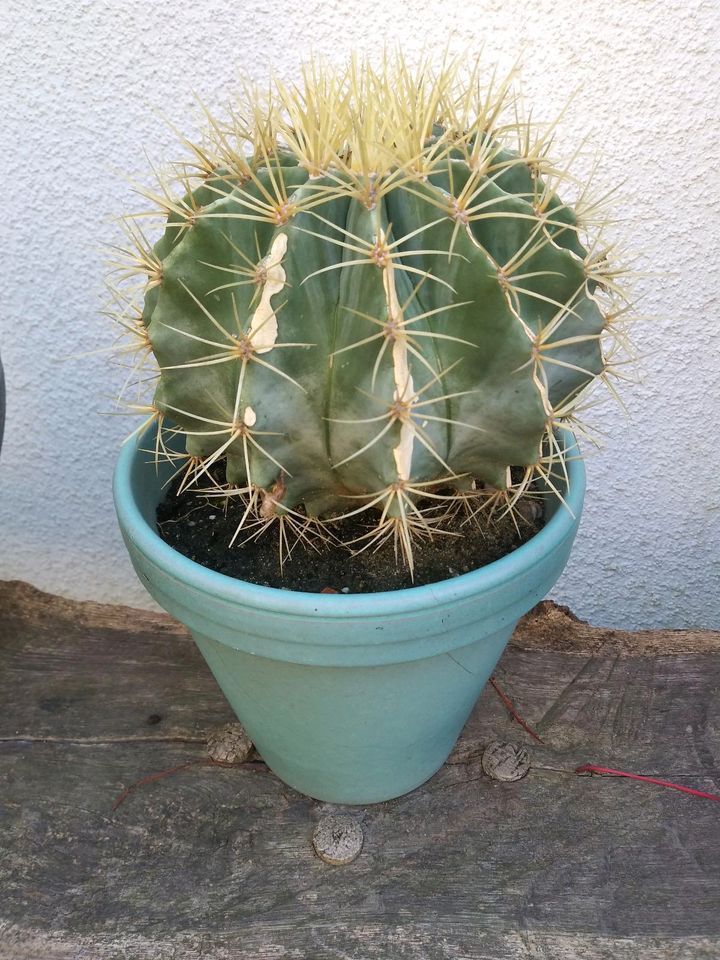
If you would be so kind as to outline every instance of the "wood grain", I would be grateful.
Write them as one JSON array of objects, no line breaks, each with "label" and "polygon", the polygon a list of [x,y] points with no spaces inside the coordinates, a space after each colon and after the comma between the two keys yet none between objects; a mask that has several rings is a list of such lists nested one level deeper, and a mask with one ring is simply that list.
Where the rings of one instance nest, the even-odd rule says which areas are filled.
[{"label": "wood grain", "polygon": [[[546,743],[538,745],[513,721],[492,690],[485,690],[450,761],[431,781],[405,798],[364,808],[344,808],[305,799],[261,767],[211,767],[199,765],[136,789],[115,813],[112,805],[123,788],[142,777],[204,756],[209,733],[234,718],[186,632],[162,615],[53,598],[23,584],[0,584],[0,825],[0,960],[196,960],[283,960],[292,958],[374,960],[660,960],[720,957],[720,804],[625,780],[575,776],[574,767],[588,761],[720,792],[720,634],[696,631],[626,633],[595,629],[548,603],[524,619],[497,670],[498,680]],[[366,841],[360,858],[344,868],[325,865],[313,853],[311,836],[321,816],[348,810],[362,821]],[[523,744],[530,752],[531,772],[516,783],[497,783],[482,773],[482,750],[493,739]]]}]

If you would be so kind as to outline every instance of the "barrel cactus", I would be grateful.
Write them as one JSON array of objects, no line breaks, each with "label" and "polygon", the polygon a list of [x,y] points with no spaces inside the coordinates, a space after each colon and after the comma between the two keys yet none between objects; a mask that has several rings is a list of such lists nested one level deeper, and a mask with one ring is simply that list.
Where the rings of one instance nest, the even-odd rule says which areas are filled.
[{"label": "barrel cactus", "polygon": [[[483,86],[478,65],[468,71],[457,61],[411,68],[400,54],[385,57],[380,67],[356,57],[341,69],[312,61],[297,87],[274,81],[267,95],[252,90],[224,122],[208,117],[206,138],[176,170],[175,190],[166,183],[150,193],[164,220],[163,234],[152,246],[138,217],[128,219],[130,238],[115,286],[119,318],[130,340],[121,349],[139,354],[137,382],[153,382],[153,400],[134,405],[159,422],[154,455],[173,459],[186,485],[208,494],[242,498],[245,506],[239,532],[286,522],[299,534],[359,513],[368,518],[367,544],[392,538],[411,568],[414,541],[433,538],[457,505],[510,509],[538,478],[561,495],[564,456],[556,428],[577,422],[577,407],[594,381],[608,380],[628,303],[620,287],[621,271],[602,239],[596,210],[572,175],[547,158],[553,132],[519,120],[511,78]],[[561,200],[559,189],[573,193],[574,204]],[[168,442],[182,433],[184,449]]]}]

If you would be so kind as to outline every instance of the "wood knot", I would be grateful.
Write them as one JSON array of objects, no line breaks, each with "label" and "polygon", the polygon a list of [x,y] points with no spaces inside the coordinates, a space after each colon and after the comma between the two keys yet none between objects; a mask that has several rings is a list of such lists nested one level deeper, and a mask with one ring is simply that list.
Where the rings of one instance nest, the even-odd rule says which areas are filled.
[{"label": "wood knot", "polygon": [[312,840],[315,851],[319,858],[330,865],[345,865],[353,862],[360,854],[362,850],[364,839],[363,831],[361,825],[351,817],[333,815],[322,818],[315,829]]},{"label": "wood knot", "polygon": [[224,763],[242,763],[247,760],[253,749],[253,743],[240,723],[231,723],[218,728],[209,735],[207,742],[207,752],[212,760]]},{"label": "wood knot", "polygon": [[530,768],[530,759],[528,750],[523,746],[507,742],[494,741],[487,746],[482,755],[482,767],[485,773],[492,779],[502,782],[513,782],[523,778],[528,772]]}]

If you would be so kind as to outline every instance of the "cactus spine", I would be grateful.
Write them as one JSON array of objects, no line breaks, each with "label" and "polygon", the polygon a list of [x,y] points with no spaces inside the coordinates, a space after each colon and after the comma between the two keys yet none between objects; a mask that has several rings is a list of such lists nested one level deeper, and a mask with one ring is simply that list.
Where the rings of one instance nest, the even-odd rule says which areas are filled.
[{"label": "cactus spine", "polygon": [[[344,70],[310,63],[299,88],[276,81],[266,101],[254,92],[227,123],[210,118],[207,143],[190,147],[193,159],[179,169],[180,192],[164,185],[153,197],[165,220],[164,232],[152,248],[134,220],[126,264],[120,267],[119,317],[142,361],[154,357],[158,366],[152,402],[139,406],[160,423],[156,455],[178,460],[184,486],[245,501],[242,530],[287,522],[301,538],[309,526],[356,513],[369,517],[368,544],[393,536],[411,568],[414,539],[431,537],[457,502],[509,507],[539,478],[556,488],[564,459],[553,432],[559,425],[577,423],[577,406],[593,381],[607,380],[628,303],[620,285],[621,274],[593,221],[597,211],[581,192],[573,207],[556,193],[575,181],[546,158],[552,134],[506,116],[515,106],[510,79],[483,89],[477,66],[464,75],[458,61],[433,71],[427,62],[413,71],[401,56],[385,58],[380,70],[354,57]],[[186,436],[182,456],[166,447],[168,432]]]}]

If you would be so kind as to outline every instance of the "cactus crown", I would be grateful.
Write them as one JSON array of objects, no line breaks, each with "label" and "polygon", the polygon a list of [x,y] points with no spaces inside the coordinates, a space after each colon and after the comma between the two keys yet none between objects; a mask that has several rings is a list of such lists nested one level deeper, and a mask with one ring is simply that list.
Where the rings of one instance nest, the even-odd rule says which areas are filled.
[{"label": "cactus crown", "polygon": [[[252,88],[224,122],[207,115],[207,135],[200,145],[184,141],[190,155],[156,191],[143,191],[163,217],[164,232],[152,247],[137,215],[126,220],[129,240],[114,264],[116,316],[123,328],[122,354],[134,354],[127,382],[154,388],[151,402],[139,395],[128,407],[158,422],[155,457],[173,460],[185,486],[194,486],[206,496],[240,497],[245,505],[239,530],[253,536],[275,523],[303,540],[340,515],[365,514],[370,522],[366,545],[392,538],[412,570],[413,540],[432,537],[459,503],[472,515],[484,507],[510,509],[538,478],[559,496],[565,456],[554,430],[561,425],[579,426],[578,407],[591,383],[609,380],[629,305],[621,286],[623,273],[603,235],[598,206],[574,177],[547,157],[554,131],[520,120],[511,77],[483,84],[479,63],[467,70],[459,60],[411,68],[401,56],[386,53],[379,69],[356,56],[343,69],[310,62],[298,87],[275,80],[265,95]],[[574,204],[559,199],[558,189],[574,194]],[[184,434],[184,450],[168,440]]]}]

